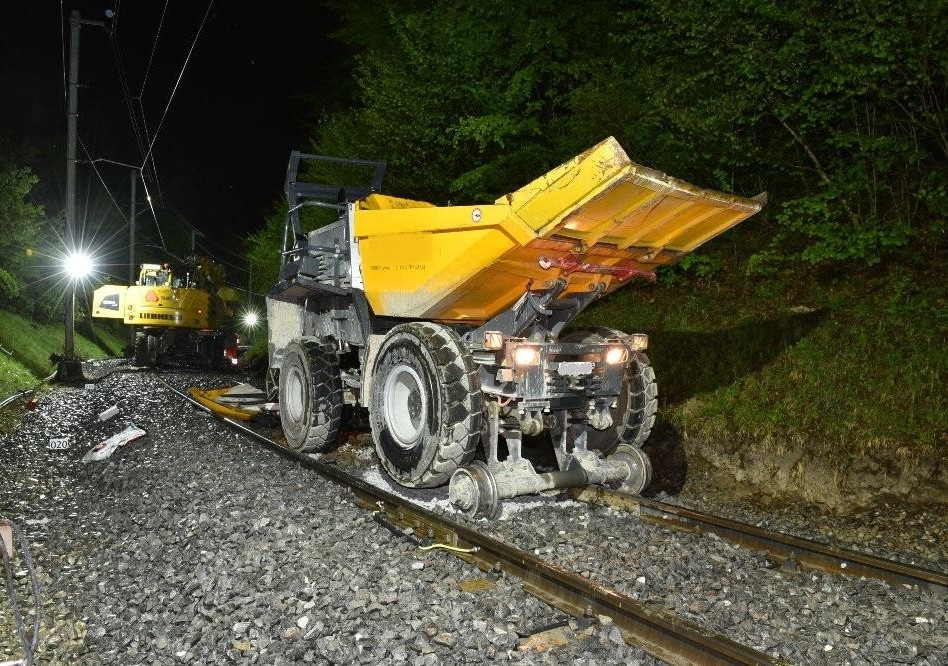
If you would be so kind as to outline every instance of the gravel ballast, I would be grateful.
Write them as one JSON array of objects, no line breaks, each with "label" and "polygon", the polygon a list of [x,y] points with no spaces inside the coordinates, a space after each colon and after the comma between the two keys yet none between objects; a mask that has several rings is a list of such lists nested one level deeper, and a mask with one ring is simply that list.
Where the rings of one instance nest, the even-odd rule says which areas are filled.
[{"label": "gravel ballast", "polygon": [[[17,429],[0,440],[0,514],[18,524],[26,536],[39,569],[42,588],[42,625],[38,664],[303,663],[480,663],[488,660],[533,663],[655,663],[639,649],[627,646],[608,622],[588,628],[565,628],[574,640],[546,653],[516,650],[520,638],[564,618],[561,613],[523,592],[517,579],[478,570],[441,551],[424,552],[375,523],[369,513],[353,504],[352,495],[197,411],[160,385],[160,377],[179,387],[236,384],[234,377],[218,378],[187,373],[115,372],[90,388],[58,387],[43,396]],[[121,448],[105,461],[83,464],[79,459],[96,443],[123,429],[130,420],[149,434]],[[0,661],[19,657],[7,603],[0,610]],[[50,437],[70,437],[71,449],[60,453],[45,450]],[[17,571],[22,603],[29,608],[25,574]],[[116,404],[119,415],[101,423],[96,416]]]},{"label": "gravel ballast", "polygon": [[[700,536],[650,525],[621,510],[592,506],[546,494],[505,500],[499,521],[473,520],[471,525],[493,536],[638,599],[666,609],[702,627],[791,663],[862,664],[943,664],[948,653],[948,606],[943,598],[915,587],[819,572],[782,570],[764,556],[732,545],[713,534]],[[832,535],[843,532],[855,539],[841,544],[876,554],[874,528],[848,524],[845,516],[820,519],[819,514],[793,513],[791,506],[769,517],[763,509],[716,500],[708,508],[733,518],[833,543]],[[944,547],[917,536],[943,533],[945,516],[931,515],[934,525],[908,519],[900,536],[888,506],[867,517],[886,515],[890,529],[884,544],[901,544],[901,548],[880,549],[882,555],[912,554],[911,559],[936,569],[945,570]],[[352,470],[361,468],[363,478],[435,510],[451,513],[444,490],[412,491],[394,486],[368,456],[367,436],[328,456]]]}]

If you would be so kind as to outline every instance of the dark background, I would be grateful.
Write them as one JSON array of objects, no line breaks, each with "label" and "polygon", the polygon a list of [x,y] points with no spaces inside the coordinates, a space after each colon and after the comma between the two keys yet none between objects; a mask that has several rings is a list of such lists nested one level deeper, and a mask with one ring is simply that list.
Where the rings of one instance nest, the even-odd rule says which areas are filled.
[{"label": "dark background", "polygon": [[[153,147],[154,164],[149,161],[145,174],[164,236],[174,235],[174,225],[191,225],[206,235],[198,241],[209,251],[238,248],[237,237],[259,227],[266,208],[280,195],[289,150],[307,147],[306,127],[315,121],[324,105],[339,97],[340,66],[346,56],[326,38],[335,26],[333,13],[314,2],[241,3],[214,1]],[[92,156],[141,165],[148,145],[144,127],[153,139],[175,83],[208,8],[208,2],[102,0],[98,2],[4,2],[0,8],[0,134],[11,140],[40,178],[39,194],[50,217],[63,209],[65,198],[65,136],[64,55],[68,67],[70,10],[79,9],[83,19],[104,21],[106,27],[83,26],[81,33],[79,115],[79,136]],[[116,200],[116,207],[88,163],[79,165],[78,222],[88,236],[91,227],[119,227],[128,211],[129,169],[99,163],[99,170]],[[155,223],[139,185],[139,229],[143,242],[157,242]],[[122,67],[129,95],[123,93]],[[159,36],[158,25],[167,6]],[[140,134],[137,142],[132,117]],[[86,157],[80,144],[79,160]],[[104,15],[111,8],[115,18]]]}]

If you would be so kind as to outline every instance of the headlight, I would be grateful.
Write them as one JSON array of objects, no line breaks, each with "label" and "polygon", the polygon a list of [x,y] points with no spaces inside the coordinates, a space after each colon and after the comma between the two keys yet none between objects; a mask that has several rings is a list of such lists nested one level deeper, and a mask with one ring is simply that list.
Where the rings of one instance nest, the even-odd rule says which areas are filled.
[{"label": "headlight", "polygon": [[628,351],[625,347],[615,346],[608,349],[605,356],[606,363],[612,365],[624,363],[628,358]]},{"label": "headlight", "polygon": [[498,350],[503,348],[504,341],[502,333],[493,331],[485,332],[484,344],[484,348],[490,350]]},{"label": "headlight", "polygon": [[513,355],[514,364],[519,367],[526,366],[534,366],[540,364],[540,351],[537,347],[529,346],[519,346],[515,348]]},{"label": "headlight", "polygon": [[637,333],[629,336],[628,340],[631,347],[634,351],[645,351],[648,346],[648,334]]}]

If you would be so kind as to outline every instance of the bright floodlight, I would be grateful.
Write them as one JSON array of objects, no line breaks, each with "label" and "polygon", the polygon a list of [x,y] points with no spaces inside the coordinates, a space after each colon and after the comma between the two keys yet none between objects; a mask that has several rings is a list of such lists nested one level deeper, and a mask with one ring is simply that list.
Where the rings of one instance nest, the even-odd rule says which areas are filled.
[{"label": "bright floodlight", "polygon": [[78,280],[88,276],[92,271],[93,267],[92,258],[82,252],[73,253],[66,257],[64,264],[66,273],[74,280]]},{"label": "bright floodlight", "polygon": [[246,326],[250,328],[254,328],[258,323],[258,314],[254,311],[247,311],[243,316],[243,321]]}]

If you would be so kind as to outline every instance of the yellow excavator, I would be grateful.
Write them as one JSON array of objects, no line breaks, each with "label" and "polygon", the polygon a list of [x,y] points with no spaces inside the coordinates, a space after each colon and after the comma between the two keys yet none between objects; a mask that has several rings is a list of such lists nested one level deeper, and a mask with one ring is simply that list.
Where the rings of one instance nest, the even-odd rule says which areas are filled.
[{"label": "yellow excavator", "polygon": [[135,327],[134,346],[134,361],[137,365],[152,366],[169,362],[182,362],[210,369],[222,369],[237,363],[236,338],[231,331],[233,323],[233,305],[239,297],[232,288],[223,286],[223,270],[207,258],[197,258],[192,262],[193,272],[186,272],[183,277],[174,273],[167,264],[142,264],[137,282],[132,286],[106,285],[94,290],[92,317],[122,320],[125,325]]},{"label": "yellow excavator", "polygon": [[[287,444],[302,451],[330,449],[339,435],[343,405],[366,406],[380,463],[394,481],[409,488],[449,485],[450,502],[471,516],[495,516],[501,499],[553,489],[603,483],[637,494],[648,484],[651,467],[642,447],[657,417],[657,383],[646,352],[649,336],[605,327],[568,331],[565,327],[593,302],[637,279],[655,280],[655,267],[674,264],[703,243],[761,210],[767,196],[748,198],[703,189],[633,162],[612,136],[519,189],[490,203],[445,207],[379,194],[385,163],[291,153],[285,187],[289,211],[278,283],[268,292],[269,390],[277,399]],[[353,186],[303,182],[299,175],[326,161],[372,169],[371,184]],[[560,469],[538,472],[526,457],[521,438],[549,437]],[[338,221],[305,233],[298,212],[307,205],[337,211]]]}]

